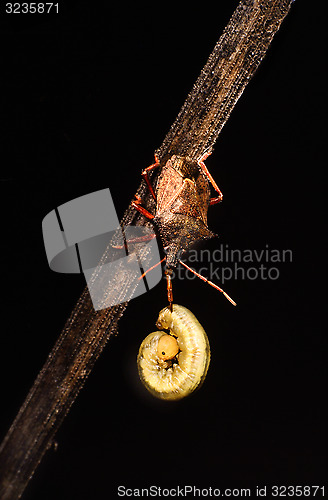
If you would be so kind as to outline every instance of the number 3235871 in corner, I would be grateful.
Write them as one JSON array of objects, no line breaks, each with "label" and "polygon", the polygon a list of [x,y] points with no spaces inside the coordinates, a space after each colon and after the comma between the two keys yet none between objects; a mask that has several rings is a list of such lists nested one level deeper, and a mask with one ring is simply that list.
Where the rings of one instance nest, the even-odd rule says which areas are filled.
[{"label": "number 3235871 in corner", "polygon": [[59,11],[58,7],[59,3],[5,3],[6,13],[11,14],[48,14],[51,12],[58,13]]}]

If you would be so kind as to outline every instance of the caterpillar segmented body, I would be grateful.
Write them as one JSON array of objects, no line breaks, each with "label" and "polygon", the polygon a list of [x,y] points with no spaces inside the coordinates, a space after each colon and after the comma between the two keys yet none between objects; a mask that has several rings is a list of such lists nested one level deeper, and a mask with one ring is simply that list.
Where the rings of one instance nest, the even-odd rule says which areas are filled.
[{"label": "caterpillar segmented body", "polygon": [[207,336],[203,328],[191,311],[181,305],[173,304],[171,313],[169,306],[160,311],[156,326],[161,330],[166,330],[170,332],[157,331],[152,333],[145,338],[140,347],[137,360],[139,373],[142,382],[153,395],[161,399],[170,400],[178,400],[190,394],[201,385],[206,376],[210,360],[210,348]]}]

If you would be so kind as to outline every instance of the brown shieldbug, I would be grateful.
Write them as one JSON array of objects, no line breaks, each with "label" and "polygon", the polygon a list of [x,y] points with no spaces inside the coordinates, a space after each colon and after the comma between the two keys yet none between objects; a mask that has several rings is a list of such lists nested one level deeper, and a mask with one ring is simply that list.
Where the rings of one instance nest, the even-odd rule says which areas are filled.
[{"label": "brown shieldbug", "polygon": [[[208,170],[204,162],[210,153],[206,153],[197,162],[187,157],[173,155],[162,168],[157,181],[155,191],[148,175],[150,171],[161,166],[160,162],[155,155],[155,163],[145,169],[142,174],[156,203],[156,211],[154,216],[141,205],[142,200],[137,197],[131,204],[141,213],[153,222],[162,241],[166,256],[166,266],[165,273],[167,284],[168,301],[172,310],[173,297],[171,277],[174,269],[179,262],[185,267],[206,282],[224,294],[233,305],[237,305],[222,289],[196,272],[180,260],[180,256],[198,242],[216,236],[207,227],[207,212],[209,206],[220,202],[224,197]],[[210,184],[215,190],[218,196],[210,198]]]}]

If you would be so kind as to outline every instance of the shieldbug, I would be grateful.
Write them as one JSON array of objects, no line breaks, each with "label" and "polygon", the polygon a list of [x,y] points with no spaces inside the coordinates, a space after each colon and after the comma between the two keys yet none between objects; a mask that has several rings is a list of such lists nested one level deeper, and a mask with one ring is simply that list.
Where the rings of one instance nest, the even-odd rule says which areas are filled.
[{"label": "shieldbug", "polygon": [[[166,256],[166,263],[165,274],[167,282],[167,293],[171,311],[173,302],[172,281],[173,270],[179,262],[197,276],[221,292],[233,305],[237,305],[221,288],[192,269],[180,260],[180,256],[198,242],[216,236],[207,227],[207,214],[209,206],[221,202],[223,197],[222,193],[205,165],[204,161],[211,152],[207,152],[197,161],[187,157],[174,155],[165,163],[158,177],[155,190],[148,175],[151,170],[162,166],[159,160],[155,154],[155,163],[145,169],[142,174],[156,203],[156,211],[154,216],[142,206],[142,199],[136,198],[132,203],[135,209],[153,222],[162,241]],[[210,191],[211,185],[218,195],[211,198]]]}]

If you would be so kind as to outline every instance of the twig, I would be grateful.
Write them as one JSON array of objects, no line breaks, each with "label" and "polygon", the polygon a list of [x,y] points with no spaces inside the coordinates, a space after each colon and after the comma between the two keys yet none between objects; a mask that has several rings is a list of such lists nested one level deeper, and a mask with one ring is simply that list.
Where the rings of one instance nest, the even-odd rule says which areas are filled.
[{"label": "twig", "polygon": [[[0,499],[13,500],[20,497],[46,451],[51,445],[57,431],[107,342],[117,331],[117,324],[128,302],[95,313],[87,288],[80,298],[48,358],[4,440],[0,450],[2,477],[0,487]],[[202,71],[178,116],[157,152],[162,163],[174,153],[198,159],[206,150],[212,148],[221,130],[251,77],[257,69],[282,21],[289,11],[292,0],[242,0],[238,6]],[[104,293],[115,296],[121,291],[129,288],[135,277],[118,272],[114,283]],[[134,224],[143,225],[148,223],[130,207],[122,219],[122,225]],[[145,185],[142,182],[137,192],[148,204],[152,204]]]},{"label": "twig", "polygon": [[189,95],[157,153],[162,160],[174,154],[179,154],[197,159],[207,150],[213,147],[221,130],[250,79],[254,75],[283,19],[288,13],[292,0],[277,0],[261,1],[245,0],[240,2],[232,17],[215,47]]}]

